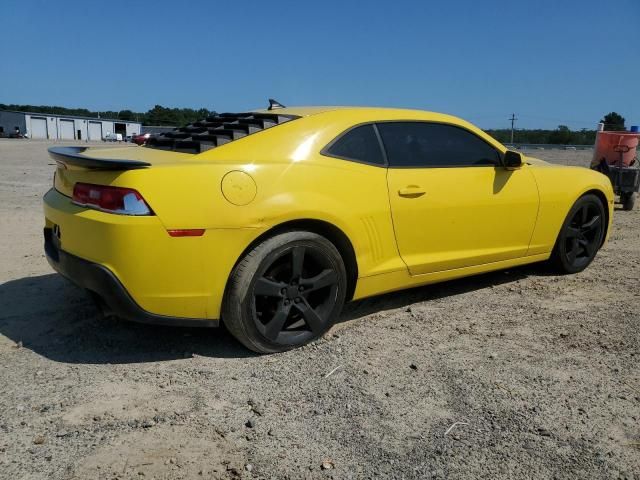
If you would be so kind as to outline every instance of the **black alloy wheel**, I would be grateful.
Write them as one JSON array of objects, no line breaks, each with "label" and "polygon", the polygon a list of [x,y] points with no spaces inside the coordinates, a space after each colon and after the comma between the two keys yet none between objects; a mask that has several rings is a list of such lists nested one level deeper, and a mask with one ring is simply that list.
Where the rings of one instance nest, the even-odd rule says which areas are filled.
[{"label": "black alloy wheel", "polygon": [[324,332],[337,298],[338,276],[329,259],[319,250],[311,246],[298,245],[284,251],[268,265],[262,274],[254,283],[252,315],[258,329],[268,340],[278,343],[295,344],[304,342]]},{"label": "black alloy wheel", "polygon": [[600,245],[603,219],[600,211],[595,204],[586,203],[575,213],[566,231],[565,238],[565,254],[569,263],[578,266],[590,262],[595,255]]},{"label": "black alloy wheel", "polygon": [[270,238],[261,243],[243,257],[232,273],[223,304],[222,320],[229,330],[239,341],[252,350],[263,353],[283,351],[303,345],[318,338],[332,326],[341,311],[346,291],[346,272],[342,258],[334,245],[325,238],[315,233],[296,231],[281,234]]},{"label": "black alloy wheel", "polygon": [[552,255],[552,263],[560,270],[565,273],[576,273],[582,271],[592,262],[603,242],[606,224],[606,218],[603,203],[596,195],[588,194],[579,199],[569,212],[561,231]]}]

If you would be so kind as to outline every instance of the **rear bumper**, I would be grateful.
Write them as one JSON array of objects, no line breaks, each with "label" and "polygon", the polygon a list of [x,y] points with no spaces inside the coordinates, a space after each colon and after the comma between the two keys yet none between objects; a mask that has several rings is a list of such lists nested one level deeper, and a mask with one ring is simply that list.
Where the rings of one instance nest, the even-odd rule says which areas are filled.
[{"label": "rear bumper", "polygon": [[138,305],[115,275],[105,266],[81,258],[71,254],[59,248],[56,236],[51,228],[44,228],[44,246],[46,257],[50,265],[59,273],[77,285],[88,290],[97,295],[110,311],[121,318],[132,321],[151,324],[176,326],[218,327],[219,320],[176,317],[155,314],[145,310]]},{"label": "rear bumper", "polygon": [[255,228],[208,228],[201,237],[172,237],[167,232],[167,228],[193,228],[200,224],[186,223],[165,225],[158,216],[139,216],[117,215],[77,206],[66,196],[52,188],[44,197],[45,227],[58,230],[57,250],[104,268],[113,276],[135,304],[158,319],[172,318],[199,319],[215,323],[219,317],[227,280],[237,260],[245,249],[264,230]]}]

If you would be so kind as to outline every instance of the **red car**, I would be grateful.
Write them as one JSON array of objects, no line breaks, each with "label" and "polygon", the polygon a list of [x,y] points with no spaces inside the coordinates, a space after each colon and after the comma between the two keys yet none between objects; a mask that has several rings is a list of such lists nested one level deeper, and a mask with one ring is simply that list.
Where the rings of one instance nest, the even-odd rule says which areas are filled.
[{"label": "red car", "polygon": [[134,135],[132,138],[132,142],[137,144],[140,145],[144,145],[147,141],[151,135],[150,133],[142,133],[144,134]]}]

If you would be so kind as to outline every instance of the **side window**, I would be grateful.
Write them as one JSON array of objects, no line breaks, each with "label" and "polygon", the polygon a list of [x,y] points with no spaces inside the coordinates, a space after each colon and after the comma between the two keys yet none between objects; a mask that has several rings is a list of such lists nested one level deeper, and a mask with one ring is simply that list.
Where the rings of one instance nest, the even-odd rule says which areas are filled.
[{"label": "side window", "polygon": [[377,125],[385,147],[390,167],[453,167],[476,166],[491,166],[500,165],[500,156],[498,151],[492,146],[471,132],[451,125],[421,122],[386,122]]},{"label": "side window", "polygon": [[368,124],[357,127],[350,130],[341,136],[322,152],[327,155],[362,162],[380,165],[384,165],[384,159],[377,136],[372,125]]}]

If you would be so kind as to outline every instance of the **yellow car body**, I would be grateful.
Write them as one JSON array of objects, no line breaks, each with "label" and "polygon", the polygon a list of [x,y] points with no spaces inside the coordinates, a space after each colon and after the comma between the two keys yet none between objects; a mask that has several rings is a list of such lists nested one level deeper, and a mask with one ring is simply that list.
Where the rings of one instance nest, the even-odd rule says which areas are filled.
[{"label": "yellow car body", "polygon": [[[336,243],[346,265],[349,279],[348,299],[357,299],[388,292],[549,259],[568,212],[579,197],[590,191],[602,199],[607,215],[607,233],[612,219],[614,198],[610,182],[605,176],[585,168],[560,166],[525,157],[521,167],[486,166],[451,168],[391,168],[327,156],[322,149],[354,126],[377,122],[410,121],[452,125],[472,133],[504,155],[507,148],[471,124],[453,116],[423,111],[377,108],[308,107],[257,111],[266,114],[290,115],[301,117],[197,154],[175,152],[146,147],[90,148],[80,154],[86,158],[143,161],[150,167],[120,170],[104,170],[58,161],[53,188],[44,196],[45,229],[55,228],[59,250],[105,268],[119,281],[135,304],[161,322],[163,318],[189,320],[191,324],[214,325],[221,315],[221,306],[231,271],[250,246],[283,227],[315,230]],[[146,216],[118,215],[76,205],[71,198],[77,182],[132,188],[142,195],[155,214]],[[172,237],[168,230],[205,229],[202,236]],[[92,288],[68,272],[62,272],[86,288]]]}]

